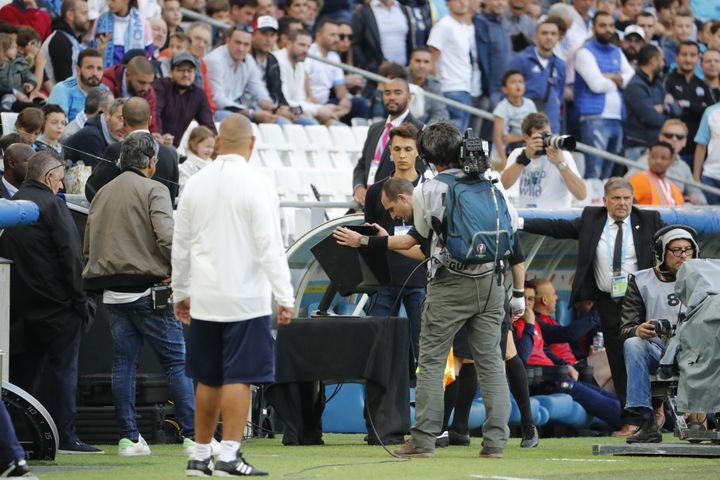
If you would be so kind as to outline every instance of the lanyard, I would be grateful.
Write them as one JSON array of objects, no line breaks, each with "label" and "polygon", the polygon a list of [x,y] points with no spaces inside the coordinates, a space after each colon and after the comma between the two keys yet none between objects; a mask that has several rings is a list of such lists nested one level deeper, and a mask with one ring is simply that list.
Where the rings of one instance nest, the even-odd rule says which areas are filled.
[{"label": "lanyard", "polygon": [[670,183],[667,180],[659,178],[656,174],[651,174],[657,182],[660,189],[660,193],[664,198],[666,204],[672,206],[676,205],[676,202],[672,194],[672,191]]},{"label": "lanyard", "polygon": [[[611,243],[610,228],[610,219],[608,219],[604,228],[607,247],[607,253],[610,270],[613,275],[619,275],[621,272],[613,272],[613,255],[614,245],[611,247]],[[631,222],[630,216],[629,218],[628,216],[627,229],[623,231],[623,235],[621,253],[621,265],[625,263],[627,242],[629,235],[632,235]],[[618,226],[618,234],[619,230],[620,226]]]}]

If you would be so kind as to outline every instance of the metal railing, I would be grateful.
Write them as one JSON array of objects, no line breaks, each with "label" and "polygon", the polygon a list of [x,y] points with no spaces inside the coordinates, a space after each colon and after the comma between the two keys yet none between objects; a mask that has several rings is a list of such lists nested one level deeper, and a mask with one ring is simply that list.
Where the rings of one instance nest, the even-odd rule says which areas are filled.
[{"label": "metal railing", "polygon": [[[490,121],[494,120],[492,113],[430,92],[423,91],[425,97],[441,102],[451,107],[465,111],[474,116]],[[340,68],[346,72],[356,74],[375,82],[387,82],[389,79],[375,73],[350,65],[340,62],[335,62],[314,54],[308,54],[308,57],[320,62]],[[636,163],[621,156],[601,150],[589,145],[577,142],[576,150],[586,154],[594,155],[629,168],[638,168]],[[211,18],[205,15],[181,7],[182,14],[190,18],[208,23],[219,28],[231,29],[232,25]],[[720,189],[694,181],[689,181],[670,175],[665,177],[679,184],[689,185],[720,196]]]}]

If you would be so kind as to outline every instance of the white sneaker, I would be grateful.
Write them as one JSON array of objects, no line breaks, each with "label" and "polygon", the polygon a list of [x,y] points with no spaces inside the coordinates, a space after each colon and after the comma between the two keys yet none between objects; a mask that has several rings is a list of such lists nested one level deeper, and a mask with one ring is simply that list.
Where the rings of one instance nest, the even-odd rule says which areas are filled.
[{"label": "white sneaker", "polygon": [[146,456],[151,454],[151,451],[146,441],[145,441],[140,434],[137,442],[133,442],[126,438],[120,439],[118,446],[118,455],[123,456]]},{"label": "white sneaker", "polygon": [[[185,456],[190,456],[194,454],[194,448],[196,442],[191,439],[186,437],[183,441],[183,447]],[[221,450],[221,443],[214,438],[212,438],[211,445],[211,452],[212,456],[216,456],[220,454]]]}]

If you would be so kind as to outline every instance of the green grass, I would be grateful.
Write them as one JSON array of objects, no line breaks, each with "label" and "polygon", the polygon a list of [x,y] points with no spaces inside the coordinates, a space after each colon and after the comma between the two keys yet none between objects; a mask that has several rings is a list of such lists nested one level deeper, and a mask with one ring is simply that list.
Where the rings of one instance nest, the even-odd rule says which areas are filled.
[{"label": "green grass", "polygon": [[[269,478],[374,480],[404,478],[421,479],[440,479],[505,478],[569,480],[599,479],[608,480],[720,479],[720,459],[650,457],[592,456],[592,444],[622,443],[623,439],[607,438],[564,438],[542,439],[539,447],[531,450],[519,449],[519,439],[512,438],[503,460],[478,458],[481,439],[474,438],[470,447],[453,447],[437,450],[434,458],[404,461],[392,458],[380,447],[371,447],[363,444],[361,435],[325,434],[326,446],[288,447],[282,445],[280,439],[258,439],[245,442],[242,447],[247,460],[258,467],[271,473]],[[128,479],[132,480],[184,478],[185,459],[180,445],[156,445],[150,457],[121,458],[116,455],[116,446],[105,446],[106,455],[86,456],[60,455],[55,462],[32,463],[36,474],[41,480],[61,479],[100,480]],[[665,442],[675,441],[670,435],[665,435]]]}]

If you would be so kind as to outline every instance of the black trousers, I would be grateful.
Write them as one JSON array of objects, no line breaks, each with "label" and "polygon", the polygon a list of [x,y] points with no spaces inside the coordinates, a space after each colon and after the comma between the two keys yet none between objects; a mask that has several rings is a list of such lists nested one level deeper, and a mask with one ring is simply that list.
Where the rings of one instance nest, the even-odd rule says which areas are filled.
[{"label": "black trousers", "polygon": [[610,295],[601,291],[597,298],[597,307],[599,312],[602,328],[604,335],[604,341],[614,386],[622,408],[624,408],[626,401],[627,375],[624,359],[623,348],[623,342],[620,337],[621,313],[622,301],[615,302]]},{"label": "black trousers", "polygon": [[60,446],[76,441],[75,428],[77,383],[78,383],[78,358],[83,320],[77,312],[69,310],[58,314],[62,319],[62,328],[54,336],[42,335],[41,330],[42,321],[35,320],[32,327],[25,327],[24,344],[24,352],[11,355],[10,372],[10,382],[29,393],[43,404],[52,417],[58,430]]}]

